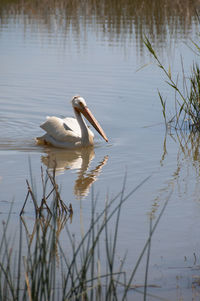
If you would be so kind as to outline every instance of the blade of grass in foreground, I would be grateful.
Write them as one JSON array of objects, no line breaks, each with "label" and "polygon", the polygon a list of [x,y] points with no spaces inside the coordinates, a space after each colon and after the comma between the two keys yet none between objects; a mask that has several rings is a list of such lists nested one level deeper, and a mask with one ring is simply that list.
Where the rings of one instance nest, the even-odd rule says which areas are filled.
[{"label": "blade of grass in foreground", "polygon": [[[100,213],[91,225],[79,244],[74,254],[74,256],[71,263],[68,268],[68,274],[65,281],[64,288],[66,291],[67,289],[67,285],[69,280],[70,274],[75,262],[83,244],[85,243],[85,241],[91,233],[91,232],[94,228],[94,227],[100,219],[118,198],[122,193],[124,191],[122,187],[122,191],[115,196],[106,206],[104,210]],[[96,235],[95,240],[90,250],[90,252],[92,252],[94,248],[95,248],[100,236],[106,225],[113,216],[125,201],[139,189],[144,183],[148,181],[151,176],[148,176],[141,182],[130,192],[124,197],[120,199],[120,203],[111,211],[111,213],[106,216],[106,218],[100,227],[98,232]],[[89,253],[85,263],[88,266],[89,263],[91,258]],[[67,293],[66,298],[70,297]]]},{"label": "blade of grass in foreground", "polygon": [[[4,240],[1,241],[0,248],[6,248],[5,256],[0,258],[0,296],[17,300],[46,300],[51,301],[58,300],[58,295],[60,300],[78,300],[82,299],[95,300],[121,300],[121,287],[123,287],[123,297],[126,298],[127,293],[130,288],[135,273],[146,250],[149,245],[145,278],[146,295],[147,297],[147,279],[150,254],[150,245],[151,238],[159,220],[159,218],[152,228],[148,239],[134,268],[133,272],[127,281],[126,271],[123,271],[126,255],[119,264],[116,259],[117,242],[121,209],[124,202],[129,198],[149,180],[150,176],[148,176],[133,189],[129,193],[125,194],[126,175],[125,177],[122,189],[114,198],[106,202],[105,207],[101,212],[97,214],[97,200],[92,192],[91,211],[91,217],[89,225],[84,235],[78,243],[66,224],[65,226],[68,239],[67,249],[63,250],[58,236],[63,227],[60,228],[59,223],[61,211],[57,206],[60,199],[60,194],[56,183],[54,173],[49,184],[57,187],[55,193],[50,195],[52,198],[52,205],[48,207],[52,214],[47,210],[45,215],[41,209],[40,215],[36,218],[34,226],[33,233],[29,235],[28,228],[21,216],[20,238],[19,241],[19,256],[17,257],[17,282],[16,277],[12,277],[12,265],[6,233],[7,224],[5,224]],[[42,198],[45,198],[48,194],[46,187],[48,181],[42,179],[42,185],[44,193]],[[113,233],[111,236],[109,223],[115,214]],[[27,244],[27,249],[25,254],[24,244],[22,234],[23,226]],[[1,287],[2,279],[4,279],[5,287]],[[102,257],[102,247],[104,247],[105,251]],[[106,240],[101,238],[104,232]],[[101,258],[103,258],[103,269],[101,265]],[[58,259],[62,266],[58,267]],[[58,286],[58,279],[62,286]],[[6,262],[1,260],[6,258]],[[50,177],[48,173],[45,174]]]},{"label": "blade of grass in foreground", "polygon": [[173,190],[172,189],[168,197],[165,202],[163,207],[155,223],[150,232],[149,237],[146,242],[143,249],[142,250],[135,266],[130,277],[127,285],[126,286],[123,298],[122,297],[122,301],[124,301],[127,295],[129,288],[130,287],[137,270],[140,263],[148,246],[151,241],[152,236],[157,227],[160,220],[170,199],[173,192]]}]

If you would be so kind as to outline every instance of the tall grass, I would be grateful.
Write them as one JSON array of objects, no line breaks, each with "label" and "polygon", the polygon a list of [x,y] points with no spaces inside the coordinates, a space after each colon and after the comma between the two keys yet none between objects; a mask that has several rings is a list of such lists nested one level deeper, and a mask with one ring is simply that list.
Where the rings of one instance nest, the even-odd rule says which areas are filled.
[{"label": "tall grass", "polygon": [[[191,72],[191,76],[187,79],[183,73],[183,88],[180,87],[178,81],[172,77],[171,70],[169,67],[168,71],[161,62],[154,49],[153,48],[151,43],[147,37],[145,37],[144,42],[149,51],[155,59],[157,63],[159,68],[165,73],[166,79],[167,84],[173,88],[175,92],[175,111],[173,116],[169,118],[167,115],[166,106],[166,100],[164,100],[160,92],[158,92],[162,107],[162,110],[166,126],[173,126],[178,129],[188,128],[194,130],[200,130],[200,69],[198,64],[196,63],[193,64]],[[197,51],[200,55],[200,49],[198,45],[194,43]]]},{"label": "tall grass", "polygon": [[[72,213],[66,204],[63,211],[63,205],[60,201],[59,187],[55,179],[55,173],[51,174],[47,171],[45,181],[42,175],[42,183],[43,191],[42,202],[47,199],[50,203],[50,194],[52,198],[51,203],[48,207],[38,206],[39,202],[34,195],[33,188],[28,185],[28,192],[25,201],[28,199],[33,201],[36,211],[33,230],[31,236],[28,230],[28,226],[25,221],[23,208],[19,222],[19,244],[17,252],[15,251],[12,243],[9,239],[8,228],[10,216],[7,221],[3,223],[2,236],[0,244],[0,300],[46,300],[50,301],[61,300],[127,300],[129,290],[138,287],[133,285],[134,277],[143,257],[147,254],[146,266],[144,278],[144,288],[141,292],[145,300],[148,295],[148,269],[150,257],[150,246],[151,238],[165,209],[169,198],[165,202],[160,214],[154,224],[150,221],[150,228],[149,235],[138,259],[135,263],[130,274],[127,274],[124,267],[126,255],[118,265],[116,258],[117,242],[119,227],[119,223],[122,206],[127,199],[133,196],[134,193],[145,184],[149,177],[146,178],[127,194],[125,192],[125,181],[121,191],[112,199],[107,201],[104,209],[99,214],[97,211],[97,200],[92,192],[91,205],[91,218],[87,229],[79,241],[76,239],[68,225]],[[61,241],[59,238],[61,230],[65,232],[65,237],[67,244],[67,248],[62,247]],[[115,219],[114,228],[110,229],[110,221]]]}]

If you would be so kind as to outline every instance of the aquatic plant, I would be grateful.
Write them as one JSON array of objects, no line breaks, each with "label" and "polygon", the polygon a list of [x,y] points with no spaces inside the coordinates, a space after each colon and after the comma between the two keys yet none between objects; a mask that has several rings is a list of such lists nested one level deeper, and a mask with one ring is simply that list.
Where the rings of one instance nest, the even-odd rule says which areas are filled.
[{"label": "aquatic plant", "polygon": [[[0,246],[0,300],[109,300],[126,300],[129,290],[133,289],[137,290],[139,286],[133,284],[135,274],[146,252],[147,258],[145,272],[145,278],[142,291],[139,292],[143,294],[145,301],[148,294],[148,270],[150,255],[151,238],[165,209],[169,198],[165,202],[163,207],[156,221],[150,221],[150,228],[149,235],[139,257],[130,274],[127,274],[124,268],[126,254],[119,264],[116,259],[117,240],[119,228],[119,222],[122,205],[129,198],[150,178],[146,178],[133,189],[129,193],[125,194],[125,180],[121,191],[111,200],[106,200],[105,208],[99,214],[97,211],[97,200],[93,190],[91,202],[91,218],[88,227],[79,240],[72,234],[67,222],[71,213],[60,201],[60,193],[58,193],[58,185],[55,178],[55,171],[52,175],[47,169],[45,179],[42,173],[42,180],[43,194],[42,201],[44,205],[52,197],[50,206],[40,206],[36,205],[36,195],[33,188],[28,183],[28,192],[25,200],[25,204],[28,197],[33,201],[36,210],[32,234],[27,230],[30,226],[25,220],[24,205],[19,221],[19,241],[18,250],[14,252],[13,244],[9,238],[8,231],[11,210],[7,220],[3,225]],[[63,247],[59,238],[61,231],[65,231],[65,247]],[[113,232],[109,226],[109,222],[116,216]],[[103,235],[105,246],[102,245],[102,237]],[[51,193],[47,192],[49,187]]]},{"label": "aquatic plant", "polygon": [[[158,92],[162,107],[162,110],[166,126],[173,126],[178,129],[188,128],[194,130],[200,130],[200,69],[198,64],[196,63],[193,64],[191,72],[191,75],[188,80],[183,73],[183,88],[180,87],[178,81],[172,77],[171,70],[170,66],[168,69],[164,67],[152,46],[152,45],[148,38],[145,35],[144,42],[149,51],[153,56],[157,62],[158,66],[164,73],[167,79],[167,84],[173,88],[175,92],[175,112],[173,116],[169,118],[166,111],[166,103],[159,90]],[[200,54],[200,47],[194,43],[196,49]]]}]

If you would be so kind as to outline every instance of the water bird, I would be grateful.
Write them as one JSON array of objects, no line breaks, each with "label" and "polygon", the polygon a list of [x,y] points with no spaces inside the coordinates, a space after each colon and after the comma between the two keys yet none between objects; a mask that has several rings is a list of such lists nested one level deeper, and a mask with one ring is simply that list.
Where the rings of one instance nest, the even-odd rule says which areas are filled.
[{"label": "water bird", "polygon": [[36,138],[37,143],[51,145],[56,147],[65,148],[72,148],[88,146],[92,146],[94,143],[94,135],[93,133],[86,124],[84,119],[82,118],[82,114],[91,124],[96,130],[103,138],[107,143],[108,141],[106,135],[100,125],[91,112],[87,106],[86,102],[83,97],[79,96],[74,96],[71,101],[75,116],[75,118],[68,117],[66,118],[61,118],[53,116],[51,117],[47,117],[47,120],[39,126],[46,132],[43,136]]}]

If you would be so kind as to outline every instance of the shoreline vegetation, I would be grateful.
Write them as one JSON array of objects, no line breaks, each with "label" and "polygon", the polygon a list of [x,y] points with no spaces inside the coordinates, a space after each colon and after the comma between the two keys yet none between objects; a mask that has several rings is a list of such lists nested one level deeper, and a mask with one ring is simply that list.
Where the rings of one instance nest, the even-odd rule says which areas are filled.
[{"label": "shoreline vegetation", "polygon": [[[148,270],[150,258],[151,238],[164,212],[171,194],[164,203],[157,218],[155,219],[150,218],[149,235],[137,261],[133,265],[131,273],[127,274],[124,268],[126,253],[119,263],[116,257],[117,239],[119,228],[120,213],[124,202],[135,194],[134,193],[146,183],[150,177],[146,178],[128,193],[125,192],[125,180],[121,191],[112,200],[106,200],[105,207],[99,214],[96,209],[97,201],[93,191],[91,202],[91,217],[88,228],[83,233],[79,242],[68,226],[68,221],[72,221],[73,210],[68,208],[61,199],[59,188],[55,178],[55,170],[52,174],[49,170],[42,171],[41,180],[43,192],[41,198],[43,206],[39,206],[40,202],[37,198],[33,187],[27,182],[28,190],[24,205],[28,199],[33,202],[35,209],[35,219],[32,234],[28,230],[28,225],[25,218],[25,207],[22,208],[19,221],[19,235],[18,250],[15,250],[13,242],[8,235],[9,221],[12,208],[7,220],[3,225],[0,244],[0,300],[7,300],[91,300],[127,300],[130,290],[142,294],[145,301],[148,296],[148,287],[158,288],[157,286],[148,283]],[[144,271],[144,282],[141,286],[134,282],[136,271],[146,256],[146,263]],[[61,231],[66,231],[67,249],[63,247],[59,238]],[[114,220],[114,229],[109,223]]]},{"label": "shoreline vegetation", "polygon": [[[170,129],[172,127],[179,130],[185,130],[200,131],[200,69],[199,64],[194,62],[191,69],[191,75],[187,78],[184,73],[184,67],[182,61],[182,75],[181,82],[183,83],[183,87],[180,86],[180,79],[178,78],[174,79],[172,75],[170,65],[168,69],[163,65],[151,43],[149,39],[145,35],[144,43],[151,54],[154,58],[156,62],[158,67],[162,70],[166,78],[166,82],[175,92],[175,102],[174,106],[175,108],[173,116],[169,117],[167,110],[167,100],[165,100],[158,89],[158,93],[162,107],[162,111],[163,115],[165,121],[166,129]],[[200,55],[200,46],[193,42],[195,49],[190,51],[195,51],[197,55]]]}]

